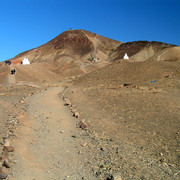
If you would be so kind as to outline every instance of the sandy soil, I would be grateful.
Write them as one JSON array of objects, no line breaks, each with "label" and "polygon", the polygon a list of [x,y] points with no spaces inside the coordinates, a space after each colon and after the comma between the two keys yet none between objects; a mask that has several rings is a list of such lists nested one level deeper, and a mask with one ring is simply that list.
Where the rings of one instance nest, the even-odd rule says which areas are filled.
[{"label": "sandy soil", "polygon": [[[112,173],[120,172],[122,179],[179,179],[178,171],[179,167],[179,138],[180,102],[179,95],[180,91],[179,72],[180,67],[178,62],[166,62],[162,63],[156,62],[133,63],[123,62],[118,62],[100,70],[79,78],[72,87],[66,91],[66,96],[76,105],[82,116],[88,122],[90,129],[96,132],[98,136],[104,139],[111,139],[114,144],[111,148],[111,152],[110,157],[104,158],[103,167],[106,167],[106,160],[110,164],[105,171],[100,165],[97,171],[99,176],[108,172]],[[106,140],[101,142],[106,148]],[[116,157],[116,151],[120,157]],[[112,168],[109,172],[109,166]],[[157,82],[151,83],[152,80]]]},{"label": "sandy soil", "polygon": [[11,177],[10,175],[8,179],[17,179],[21,180],[28,179],[26,180],[39,179],[47,180],[52,179],[68,179],[77,180],[85,178],[86,179],[94,179],[92,172],[87,168],[85,168],[87,163],[87,159],[90,159],[89,154],[85,153],[87,147],[82,147],[80,143],[84,143],[83,134],[80,129],[76,128],[77,120],[72,115],[68,108],[64,106],[64,102],[60,99],[61,98],[57,95],[63,91],[63,87],[53,87],[38,93],[28,100],[26,100],[27,106],[28,108],[26,113],[20,116],[22,119],[20,127],[17,133],[19,136],[14,142],[14,146],[16,150],[14,155],[16,162],[12,169]]},{"label": "sandy soil", "polygon": [[[151,60],[144,62],[137,62],[133,63],[129,61],[119,60],[110,64],[99,62],[92,64],[87,61],[77,61],[75,64],[64,61],[58,69],[55,64],[38,62],[28,66],[23,66],[16,64],[10,66],[0,65],[0,123],[1,127],[0,136],[0,149],[2,152],[5,139],[9,139],[12,143],[15,149],[15,153],[10,153],[9,160],[11,168],[3,170],[8,173],[8,180],[63,179],[111,180],[150,179],[180,179],[179,170],[179,150],[180,128],[179,124],[180,116],[180,61],[175,59],[172,61],[155,61]],[[80,114],[80,118],[75,118],[71,112],[70,108],[76,108]],[[70,100],[73,107],[68,107],[64,106],[64,97]],[[87,126],[85,129],[79,126],[80,120],[84,120]],[[17,72],[15,75],[11,75],[9,70],[16,68]],[[79,77],[76,76],[83,73],[90,73]],[[103,66],[107,66],[98,70],[94,70]],[[103,53],[104,44],[101,48]]]},{"label": "sandy soil", "polygon": [[[91,180],[98,179],[102,180],[115,179],[178,179],[179,177],[179,159],[178,159],[180,103],[179,62],[148,62],[132,63],[119,61],[102,69],[76,79],[67,80],[57,86],[49,83],[47,87],[39,83],[40,84],[17,83],[16,78],[17,74],[13,76],[14,80],[8,81],[9,84],[1,84],[0,105],[1,129],[0,134],[1,140],[0,149],[2,152],[3,146],[3,139],[9,138],[15,148],[15,152],[10,154],[9,160],[11,165],[11,169],[7,170],[9,180],[54,179],[86,179]],[[72,105],[76,107],[81,116],[79,119],[73,117],[69,107],[64,106],[64,102],[62,98],[62,94],[71,101]],[[81,129],[78,124],[83,118],[88,126],[86,129]],[[151,80],[157,81],[151,84]]]}]

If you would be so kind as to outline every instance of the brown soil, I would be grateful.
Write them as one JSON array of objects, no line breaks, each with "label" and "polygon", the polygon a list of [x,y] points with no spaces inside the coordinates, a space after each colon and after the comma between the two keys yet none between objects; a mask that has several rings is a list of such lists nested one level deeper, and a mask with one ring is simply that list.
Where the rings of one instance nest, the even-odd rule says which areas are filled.
[{"label": "brown soil", "polygon": [[[65,32],[46,44],[17,56],[10,66],[0,63],[0,123],[1,127],[0,136],[0,150],[2,151],[5,139],[9,139],[15,148],[15,152],[10,154],[9,159],[11,168],[3,170],[8,172],[8,180],[57,179],[83,179],[92,180],[97,179],[101,180],[152,179],[180,179],[179,170],[179,148],[180,92],[180,49],[171,45],[154,42],[142,42],[126,43],[119,47],[121,43],[84,30],[71,30]],[[134,59],[127,60],[117,60],[116,57],[121,58],[127,48]],[[28,66],[24,66],[17,63],[27,56],[32,63]],[[88,57],[97,57],[101,59],[96,62],[88,62]],[[70,99],[69,108],[64,106],[64,98]],[[16,69],[16,75],[9,74],[11,69]],[[74,110],[78,118],[73,117]],[[79,122],[85,123],[80,127]],[[118,51],[114,51],[118,45]]]},{"label": "brown soil", "polygon": [[[176,62],[151,62],[131,63],[120,61],[102,69],[82,77],[75,82],[74,86],[69,88],[65,95],[76,104],[84,119],[88,122],[91,129],[95,131],[100,138],[105,139],[112,139],[113,145],[109,147],[105,144],[105,153],[104,158],[100,158],[104,167],[107,166],[106,170],[100,168],[97,171],[99,175],[109,172],[111,173],[120,172],[122,179],[178,179],[178,173],[179,163],[178,154],[179,134],[180,100],[178,95],[180,91],[180,70],[180,64]],[[110,163],[111,171],[108,170],[109,166],[106,165],[107,161]],[[110,156],[106,156],[111,148]],[[118,148],[118,156],[115,155]],[[151,83],[154,79],[157,82]]]}]

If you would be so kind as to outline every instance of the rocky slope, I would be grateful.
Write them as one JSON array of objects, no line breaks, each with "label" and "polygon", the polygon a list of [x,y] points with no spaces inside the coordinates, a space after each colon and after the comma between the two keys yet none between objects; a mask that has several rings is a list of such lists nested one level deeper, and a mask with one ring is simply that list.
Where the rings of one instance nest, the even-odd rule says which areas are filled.
[{"label": "rocky slope", "polygon": [[[179,95],[180,89],[180,68],[179,47],[162,43],[152,42],[139,42],[125,43],[119,46],[120,43],[83,30],[67,31],[51,41],[35,49],[22,53],[14,58],[11,66],[0,64],[0,88],[1,92],[0,99],[1,104],[0,113],[1,120],[0,145],[0,151],[3,147],[3,137],[14,139],[15,151],[15,159],[11,157],[12,173],[8,178],[21,177],[30,169],[31,180],[40,176],[54,179],[60,175],[69,179],[80,179],[72,176],[76,173],[85,179],[116,179],[116,174],[121,179],[179,179],[179,135],[180,99]],[[62,100],[58,98],[58,92],[61,97],[70,101],[69,109],[64,109]],[[69,159],[72,159],[72,154],[78,162],[70,168],[65,167],[62,162],[69,166]],[[25,57],[29,58],[31,65],[26,67],[18,63]],[[31,158],[31,165],[19,165],[24,163],[23,154],[27,159]],[[73,111],[80,113],[77,119],[70,122]],[[23,141],[28,151],[21,155],[16,155],[24,149],[21,145]],[[88,57],[99,58],[99,62],[89,62]],[[46,171],[33,172],[38,169],[47,164]],[[130,61],[122,59],[126,51],[130,57]],[[69,82],[71,76],[85,75],[73,80]],[[86,128],[79,127],[79,121],[86,123]],[[17,72],[12,76],[9,71],[15,68]],[[27,128],[32,129],[32,134],[28,134]],[[53,86],[65,86],[58,88],[48,88]],[[42,158],[45,163],[33,165],[36,162],[43,162]],[[82,165],[82,170],[75,167]],[[35,151],[34,158],[30,153]],[[61,156],[70,152],[69,156]],[[22,132],[27,133],[26,139]],[[51,147],[51,141],[56,143]],[[82,132],[76,128],[82,128]],[[91,171],[88,177],[87,171]],[[53,152],[52,156],[48,153]]]},{"label": "rocky slope", "polygon": [[[56,83],[63,80],[76,77],[102,68],[106,66],[110,63],[118,60],[123,58],[124,54],[127,53],[130,58],[129,62],[136,62],[150,60],[160,61],[169,60],[180,60],[180,47],[173,45],[159,42],[139,41],[124,43],[107,38],[88,31],[82,30],[69,30],[64,32],[55,38],[43,45],[39,47],[24,52],[11,59],[13,67],[10,68],[4,67],[6,65],[1,64],[0,71],[1,83],[9,83],[11,78],[9,76],[9,70],[15,68],[17,71],[16,79],[16,83],[20,82],[47,83]],[[29,59],[32,65],[24,67],[20,63],[25,57]],[[89,57],[97,60],[94,62],[89,61]]]},{"label": "rocky slope", "polygon": [[[101,69],[83,76],[76,80],[73,86],[69,87],[66,92],[66,96],[78,109],[83,119],[85,119],[90,129],[97,133],[95,135],[101,139],[99,145],[102,149],[101,164],[98,165],[97,176],[99,177],[103,174],[109,172],[113,174],[118,171],[121,175],[122,179],[179,179],[178,169],[179,167],[178,153],[179,149],[178,145],[179,141],[180,100],[179,96],[180,88],[180,61],[149,61],[132,63],[124,60],[119,60]],[[97,155],[93,159],[97,161]],[[108,144],[110,140],[113,144]]]},{"label": "rocky slope", "polygon": [[133,41],[135,42],[130,42],[124,43],[120,45],[114,50],[111,53],[110,57],[110,61],[115,61],[121,59],[123,59],[125,53],[127,53],[130,58],[131,61],[133,62],[149,60],[155,60],[159,61],[170,60],[179,60],[180,58],[180,47],[175,45],[163,43],[161,42],[151,41],[153,42],[145,41]]},{"label": "rocky slope", "polygon": [[[64,32],[52,40],[41,46],[31,50],[22,53],[13,58],[12,60],[14,64],[18,63],[22,61],[24,57],[27,57],[31,63],[40,63],[49,64],[57,68],[53,71],[62,76],[67,76],[67,77],[81,74],[86,73],[104,66],[106,65],[106,61],[111,50],[111,49],[116,47],[122,43],[84,30],[70,30]],[[98,63],[93,64],[88,62],[88,60],[90,57],[99,59]]]},{"label": "rocky slope", "polygon": [[[58,82],[67,78],[75,76],[82,75],[90,72],[100,68],[106,66],[108,62],[107,59],[111,50],[122,43],[84,30],[70,30],[64,32],[55,38],[43,45],[39,47],[24,52],[11,59],[13,68],[17,70],[16,82],[45,82]],[[4,67],[5,65],[1,63],[1,83],[8,83],[7,74],[8,76],[10,68]],[[25,57],[28,58],[32,65],[26,67],[21,65],[21,62]],[[99,60],[95,63],[89,61],[89,58],[94,58]]]},{"label": "rocky slope", "polygon": [[88,31],[82,30],[70,30],[64,32],[58,36],[54,38],[54,39],[39,47],[22,53],[13,58],[13,61],[15,61],[19,58],[21,59],[25,57],[28,57],[31,62],[43,61],[47,60],[49,61],[51,60],[47,57],[51,55],[54,56],[52,59],[57,62],[59,58],[63,56],[77,57],[79,58],[92,56],[95,57],[102,59],[106,59],[108,54],[111,50],[113,48],[122,43],[96,34]]}]

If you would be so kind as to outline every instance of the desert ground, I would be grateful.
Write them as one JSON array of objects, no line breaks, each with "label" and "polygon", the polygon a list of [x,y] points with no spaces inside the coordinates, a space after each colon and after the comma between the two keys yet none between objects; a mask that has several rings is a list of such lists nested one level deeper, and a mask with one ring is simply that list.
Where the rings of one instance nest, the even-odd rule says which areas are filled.
[{"label": "desert ground", "polygon": [[[112,180],[175,180],[180,179],[179,169],[180,107],[180,66],[179,47],[160,43],[139,42],[124,44],[83,31],[70,31],[68,35],[66,33],[38,48],[23,53],[14,58],[11,65],[0,64],[0,136],[0,153],[2,153],[0,160],[0,179],[17,180]],[[26,66],[18,64],[26,54],[32,63]],[[87,57],[97,55],[100,60],[96,62],[89,62]],[[125,51],[130,53],[132,58],[125,60],[121,57]],[[58,46],[57,42],[64,42],[64,47]],[[16,68],[16,72],[13,76],[9,72]],[[73,39],[74,45],[70,43],[69,37]],[[82,45],[76,49],[76,42]]]}]

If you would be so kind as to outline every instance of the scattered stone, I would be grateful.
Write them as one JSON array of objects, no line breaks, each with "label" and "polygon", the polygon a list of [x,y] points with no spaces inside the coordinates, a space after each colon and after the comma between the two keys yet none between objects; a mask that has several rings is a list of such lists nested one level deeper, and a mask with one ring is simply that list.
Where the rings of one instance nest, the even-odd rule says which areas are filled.
[{"label": "scattered stone", "polygon": [[146,177],[142,176],[141,175],[140,180],[145,180],[145,178]]},{"label": "scattered stone", "polygon": [[79,112],[75,112],[74,115],[76,118],[79,118],[80,116]]},{"label": "scattered stone", "polygon": [[73,135],[70,137],[77,138],[77,136],[75,135]]},{"label": "scattered stone", "polygon": [[10,141],[7,139],[6,138],[4,145],[4,147],[9,146],[10,146]]},{"label": "scattered stone", "polygon": [[4,149],[4,151],[7,150],[7,152],[13,152],[14,151],[14,147],[12,146],[5,146]]},{"label": "scattered stone", "polygon": [[122,180],[122,179],[119,173],[117,173],[112,176],[114,176],[114,180]]},{"label": "scattered stone", "polygon": [[8,150],[5,146],[3,149],[2,156],[2,158],[4,158],[8,157]]},{"label": "scattered stone", "polygon": [[10,165],[8,159],[5,159],[3,165],[4,167],[9,168],[10,168]]},{"label": "scattered stone", "polygon": [[1,168],[0,171],[0,179],[6,179],[8,175],[3,171],[3,168]]},{"label": "scattered stone", "polygon": [[78,154],[82,154],[82,151],[79,151]]},{"label": "scattered stone", "polygon": [[124,83],[123,86],[126,87],[132,85],[128,83]]},{"label": "scattered stone", "polygon": [[8,154],[4,154],[4,151],[3,154],[0,158],[0,161],[4,161],[4,159],[8,159]]},{"label": "scattered stone", "polygon": [[83,129],[84,129],[88,127],[88,126],[85,121],[86,120],[82,120],[81,122],[80,120],[79,127]]},{"label": "scattered stone", "polygon": [[2,172],[0,172],[0,179],[6,179],[7,178],[7,174]]},{"label": "scattered stone", "polygon": [[25,103],[25,100],[21,100],[20,103],[23,104]]},{"label": "scattered stone", "polygon": [[106,174],[106,179],[104,180],[115,180],[113,175],[111,174]]},{"label": "scattered stone", "polygon": [[18,162],[15,160],[12,162],[16,164]]},{"label": "scattered stone", "polygon": [[70,100],[66,99],[65,102],[65,104],[63,105],[70,106],[71,106],[71,104]]},{"label": "scattered stone", "polygon": [[60,130],[60,133],[64,133],[64,131],[62,130]]},{"label": "scattered stone", "polygon": [[86,147],[87,145],[87,143],[85,143],[81,144],[82,147]]},{"label": "scattered stone", "polygon": [[98,171],[95,173],[96,177],[97,177],[101,175],[101,173],[102,172]]},{"label": "scattered stone", "polygon": [[76,111],[77,113],[77,109],[73,107],[70,108],[72,113],[74,114]]}]

